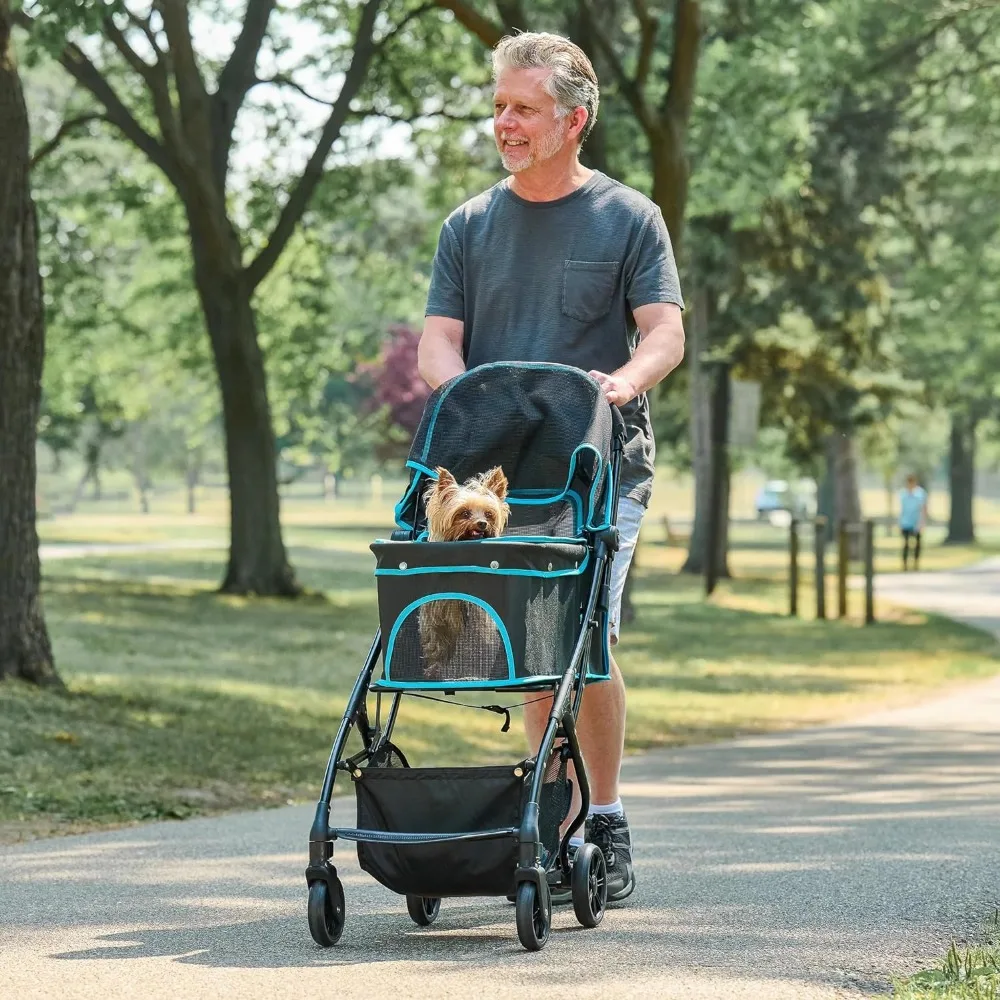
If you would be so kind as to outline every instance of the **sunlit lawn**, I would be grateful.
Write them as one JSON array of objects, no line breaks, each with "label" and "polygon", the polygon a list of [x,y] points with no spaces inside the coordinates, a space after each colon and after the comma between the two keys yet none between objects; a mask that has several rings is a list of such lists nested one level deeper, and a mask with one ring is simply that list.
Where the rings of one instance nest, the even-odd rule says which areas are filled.
[{"label": "sunlit lawn", "polygon": [[[379,503],[288,501],[284,513],[290,556],[311,596],[295,601],[233,599],[215,594],[225,558],[224,508],[218,505],[193,518],[177,512],[138,516],[89,512],[42,523],[45,541],[193,541],[217,547],[46,560],[44,601],[58,663],[71,693],[62,695],[9,684],[0,689],[0,836],[5,839],[103,824],[312,799],[317,792],[336,725],[377,625],[370,540],[391,529],[391,498]],[[851,620],[814,622],[807,578],[803,582],[801,619],[787,617],[785,533],[762,525],[735,526],[731,564],[736,580],[722,584],[710,603],[703,600],[699,580],[676,575],[684,547],[668,545],[654,514],[646,526],[636,585],[637,620],[625,634],[618,656],[629,683],[628,750],[734,736],[839,719],[876,705],[914,700],[943,685],[983,678],[1000,670],[992,639],[948,622],[880,606],[878,626],[859,626],[860,598],[852,594]],[[415,763],[517,759],[526,751],[517,724],[504,736],[496,715],[408,700],[401,716],[398,741]]]}]

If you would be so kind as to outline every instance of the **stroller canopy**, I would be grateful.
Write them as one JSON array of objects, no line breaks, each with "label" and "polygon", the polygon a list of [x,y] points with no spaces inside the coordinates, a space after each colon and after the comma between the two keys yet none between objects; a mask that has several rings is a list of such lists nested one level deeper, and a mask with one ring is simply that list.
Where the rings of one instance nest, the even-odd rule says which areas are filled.
[{"label": "stroller canopy", "polygon": [[412,529],[423,522],[423,495],[438,466],[448,469],[459,482],[499,465],[507,476],[511,517],[506,534],[530,533],[547,536],[578,536],[584,531],[606,526],[616,485],[611,483],[612,412],[598,383],[582,370],[557,364],[500,362],[476,367],[440,386],[428,400],[409,453],[410,485],[395,511],[399,528]]}]

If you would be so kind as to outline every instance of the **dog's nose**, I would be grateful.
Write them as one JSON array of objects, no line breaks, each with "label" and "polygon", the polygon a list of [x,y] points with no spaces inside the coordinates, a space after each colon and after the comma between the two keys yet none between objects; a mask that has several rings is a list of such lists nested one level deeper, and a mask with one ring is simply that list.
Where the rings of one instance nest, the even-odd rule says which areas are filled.
[{"label": "dog's nose", "polygon": [[484,519],[480,519],[475,523],[478,530],[485,531],[488,526],[488,522]]}]

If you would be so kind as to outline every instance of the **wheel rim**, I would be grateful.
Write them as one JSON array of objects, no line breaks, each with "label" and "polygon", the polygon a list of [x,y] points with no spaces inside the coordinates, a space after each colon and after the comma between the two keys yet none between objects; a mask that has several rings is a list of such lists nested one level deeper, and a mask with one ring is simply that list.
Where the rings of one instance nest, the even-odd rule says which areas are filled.
[{"label": "wheel rim", "polygon": [[327,893],[329,922],[334,934],[339,929],[343,922],[344,912],[344,902],[342,892],[336,891],[332,893]]},{"label": "wheel rim", "polygon": [[536,890],[532,915],[534,932],[537,940],[542,941],[547,936],[548,926],[548,922],[546,918],[545,908],[542,903],[541,894]]},{"label": "wheel rim", "polygon": [[329,947],[337,943],[343,930],[345,919],[345,900],[343,889],[338,880],[334,879],[332,884],[326,881],[317,881],[310,886],[308,915],[310,930],[315,941],[323,947]]},{"label": "wheel rim", "polygon": [[425,898],[422,900],[423,912],[428,919],[433,919],[437,912],[439,905],[439,900],[435,899]]},{"label": "wheel rim", "polygon": [[589,898],[591,911],[595,916],[603,910],[603,900],[606,896],[606,865],[602,854],[598,852],[593,860],[597,863],[592,863],[590,868],[588,882]]}]

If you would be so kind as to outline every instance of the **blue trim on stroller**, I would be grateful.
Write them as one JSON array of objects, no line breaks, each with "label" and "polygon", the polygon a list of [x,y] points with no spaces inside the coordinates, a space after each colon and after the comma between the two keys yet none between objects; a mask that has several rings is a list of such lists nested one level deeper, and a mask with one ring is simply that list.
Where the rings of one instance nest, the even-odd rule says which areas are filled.
[{"label": "blue trim on stroller", "polygon": [[[601,531],[611,526],[611,510],[614,497],[613,470],[609,464],[605,466],[605,477],[606,482],[605,491],[606,493],[604,519],[601,524],[591,527],[592,531]],[[596,477],[591,487],[589,503],[592,510],[594,501],[594,493],[600,480]]]},{"label": "blue trim on stroller", "polygon": [[398,527],[410,531],[414,530],[414,526],[402,520],[402,511],[410,499],[420,480],[420,475],[413,476],[403,496],[394,508],[394,520]]},{"label": "blue trim on stroller", "polygon": [[[519,506],[554,504],[563,500],[568,500],[573,507],[574,519],[573,529],[575,536],[579,536],[583,529],[584,524],[583,511],[583,500],[576,491],[565,488],[561,491],[547,490],[520,490],[511,492],[507,498],[508,504]],[[537,496],[524,496],[525,493],[533,493]],[[554,538],[559,536],[550,536]]]},{"label": "blue trim on stroller", "polygon": [[509,542],[550,543],[587,545],[587,540],[582,536],[528,536],[504,535],[493,538],[486,538],[479,540],[484,544],[493,544]]},{"label": "blue trim on stroller", "polygon": [[414,469],[427,475],[431,479],[436,481],[439,478],[437,472],[422,464],[411,460],[408,460],[405,464],[406,467]]},{"label": "blue trim on stroller", "polygon": [[[598,474],[592,485],[587,505],[588,517],[584,519],[584,501],[577,492],[569,487],[575,472],[578,451],[587,448],[596,451],[591,445],[581,445],[574,451],[571,461],[567,484],[562,490],[520,490],[511,492],[506,499],[508,503],[515,506],[520,506],[553,504],[564,500],[571,503],[574,513],[574,537],[578,537],[591,520],[596,488],[600,483],[602,476]],[[417,472],[410,482],[402,498],[394,509],[394,520],[398,527],[412,531],[415,527],[402,519],[403,510],[417,489],[423,475],[433,482],[437,480],[437,474],[419,463],[409,461],[405,464]],[[611,467],[602,462],[607,477]],[[417,540],[422,540],[427,536],[424,531]],[[533,496],[524,496],[525,493],[537,494]]]},{"label": "blue trim on stroller", "polygon": [[[481,573],[504,576],[524,576],[540,578],[554,578],[581,575],[589,564],[590,554],[589,548],[578,567],[570,569],[549,571],[537,570],[492,568],[484,566],[470,566],[454,565],[407,568],[403,569],[395,568],[375,569],[375,576],[402,576],[434,573]],[[492,540],[502,542],[524,540],[504,537]],[[552,539],[547,538],[543,540],[549,543]],[[476,600],[470,596],[466,599]]]},{"label": "blue trim on stroller", "polygon": [[[371,690],[394,691],[419,690],[469,691],[478,690],[501,690],[509,688],[524,688],[543,687],[558,682],[562,676],[553,674],[521,677],[508,680],[477,681],[396,681],[381,679],[374,681],[371,686]],[[609,680],[610,675],[588,673],[585,680],[586,684],[597,683]]]},{"label": "blue trim on stroller", "polygon": [[[504,683],[515,683],[521,679],[516,678],[512,646],[505,626],[498,614],[490,605],[481,599],[471,595],[454,592],[441,592],[422,597],[406,606],[396,619],[389,636],[384,659],[384,680],[397,685],[401,684],[410,687],[442,687],[442,681],[392,681],[390,675],[395,640],[404,621],[415,609],[434,600],[458,600],[470,602],[478,606],[489,615],[497,627],[503,642],[507,660],[509,681],[505,682],[493,681],[485,682],[482,686]],[[454,681],[444,685],[451,687],[456,686],[465,687],[481,683]]]},{"label": "blue trim on stroller", "polygon": [[[589,444],[581,444],[572,452],[566,482],[561,491],[513,491],[507,498],[507,503],[515,505],[544,505],[566,500],[574,505],[575,519],[574,530],[578,535],[585,527],[589,530],[600,530],[610,523],[610,498],[606,497],[605,512],[603,522],[595,525],[594,509],[597,490],[603,480],[606,486],[606,492],[610,492],[611,467],[604,460],[597,448]],[[571,486],[576,470],[580,453],[589,450],[597,456],[599,470],[591,485],[586,506],[586,518],[584,518],[584,501]],[[431,481],[436,481],[438,474],[419,463],[409,461],[405,464],[417,472],[394,511],[396,525],[407,530],[413,530],[413,526],[401,519],[402,510],[412,497],[422,476],[426,475]],[[534,496],[524,496],[528,492],[538,494]]]}]

